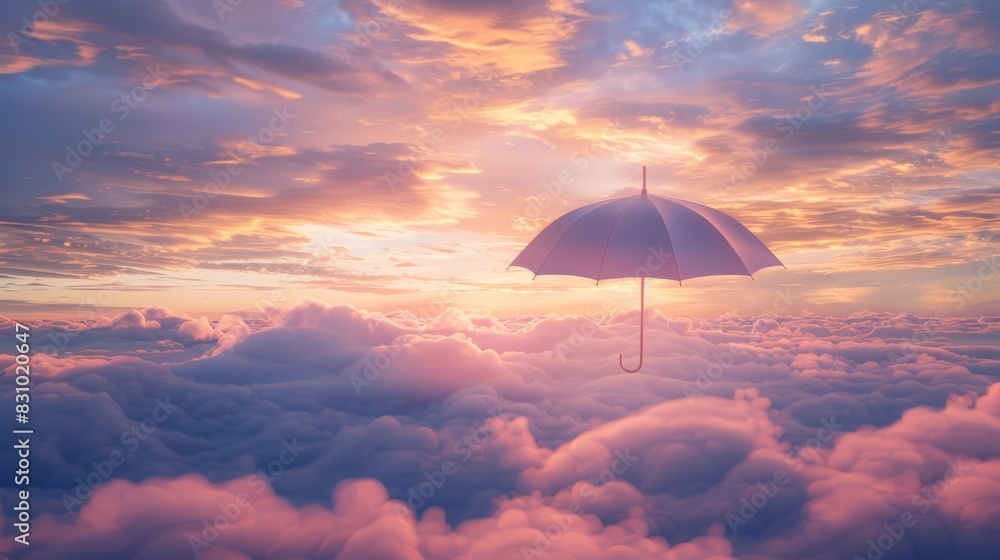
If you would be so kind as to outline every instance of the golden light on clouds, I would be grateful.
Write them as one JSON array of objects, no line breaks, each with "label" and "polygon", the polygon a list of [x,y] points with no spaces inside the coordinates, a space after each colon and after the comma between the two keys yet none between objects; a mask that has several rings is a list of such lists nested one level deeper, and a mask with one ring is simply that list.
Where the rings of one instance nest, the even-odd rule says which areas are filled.
[{"label": "golden light on clouds", "polygon": [[[998,221],[996,144],[991,123],[998,109],[995,30],[978,9],[929,4],[902,16],[883,6],[818,7],[794,0],[758,0],[725,5],[513,1],[509,2],[418,0],[313,5],[292,0],[228,12],[224,20],[181,2],[118,20],[82,4],[44,23],[17,52],[0,52],[8,105],[20,108],[9,124],[26,135],[3,149],[9,203],[0,255],[15,282],[52,287],[52,305],[78,297],[72,283],[143,274],[143,288],[183,309],[191,282],[209,291],[226,277],[226,301],[245,301],[265,287],[289,284],[307,294],[386,308],[413,302],[406,292],[464,277],[467,304],[485,309],[503,293],[525,297],[502,300],[511,313],[548,303],[542,293],[565,294],[563,312],[585,303],[568,283],[522,291],[515,276],[501,275],[516,253],[546,223],[577,206],[640,188],[642,164],[648,166],[651,191],[709,203],[735,216],[778,254],[805,293],[815,288],[818,307],[845,312],[895,298],[888,279],[907,272],[929,292],[995,248]],[[737,308],[743,300],[727,280],[722,291],[691,293],[685,308],[709,314]],[[147,66],[162,69],[154,87],[139,91]],[[337,238],[321,256],[313,254],[323,232]],[[763,275],[755,286],[777,287],[781,275]],[[293,116],[278,129],[269,130],[276,111]],[[1000,300],[995,287],[976,297]],[[53,161],[71,169],[57,177]],[[106,117],[110,132],[94,132]]]}]

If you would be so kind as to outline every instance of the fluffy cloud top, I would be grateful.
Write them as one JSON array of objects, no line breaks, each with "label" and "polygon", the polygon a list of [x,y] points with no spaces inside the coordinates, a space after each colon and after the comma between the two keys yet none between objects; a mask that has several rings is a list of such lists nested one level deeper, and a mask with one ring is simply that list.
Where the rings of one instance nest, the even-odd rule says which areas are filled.
[{"label": "fluffy cloud top", "polygon": [[989,318],[927,320],[911,315],[860,313],[845,319],[813,315],[754,317],[731,314],[712,320],[669,319],[653,312],[647,322],[647,364],[639,375],[622,374],[612,356],[632,343],[638,318],[635,312],[594,318],[549,316],[502,319],[450,309],[430,319],[404,312],[381,314],[307,300],[264,321],[192,319],[155,307],[82,323],[34,323],[35,340],[59,341],[57,353],[35,355],[34,408],[33,546],[5,545],[14,558],[289,558],[846,558],[881,553],[889,558],[988,558],[1000,545],[1000,355],[994,343],[1000,323]]}]

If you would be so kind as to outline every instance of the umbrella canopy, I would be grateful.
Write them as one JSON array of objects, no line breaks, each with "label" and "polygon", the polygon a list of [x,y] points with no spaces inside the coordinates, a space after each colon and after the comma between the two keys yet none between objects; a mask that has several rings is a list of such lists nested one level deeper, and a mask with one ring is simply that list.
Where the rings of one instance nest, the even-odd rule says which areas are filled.
[{"label": "umbrella canopy", "polygon": [[[647,192],[644,166],[642,193],[605,200],[581,207],[562,216],[545,227],[509,265],[526,268],[538,275],[570,275],[598,280],[641,277],[643,288],[645,277],[677,280],[716,275],[751,275],[760,269],[783,265],[757,237],[735,219],[710,207],[684,199],[652,195]],[[640,339],[640,362],[638,368],[626,371],[638,371],[642,363],[642,339]]]}]

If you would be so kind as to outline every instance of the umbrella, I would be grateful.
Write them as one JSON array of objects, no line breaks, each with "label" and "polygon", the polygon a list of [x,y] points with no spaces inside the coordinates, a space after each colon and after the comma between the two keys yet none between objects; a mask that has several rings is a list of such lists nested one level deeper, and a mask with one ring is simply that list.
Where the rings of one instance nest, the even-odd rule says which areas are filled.
[{"label": "umbrella", "polygon": [[644,165],[641,194],[612,198],[578,208],[558,218],[543,229],[521,252],[510,265],[525,268],[537,275],[571,275],[600,280],[641,277],[639,365],[634,369],[627,369],[620,354],[620,367],[633,374],[642,367],[644,330],[644,297],[646,277],[680,281],[692,278],[717,275],[751,275],[760,269],[783,265],[759,239],[735,219],[710,207],[684,199],[648,194],[646,186],[646,169]]}]

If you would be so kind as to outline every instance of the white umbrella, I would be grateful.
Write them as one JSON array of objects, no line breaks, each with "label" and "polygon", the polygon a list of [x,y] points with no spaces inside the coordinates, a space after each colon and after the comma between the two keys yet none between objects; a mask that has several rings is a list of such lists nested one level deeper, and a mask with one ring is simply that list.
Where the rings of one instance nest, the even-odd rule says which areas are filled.
[{"label": "white umbrella", "polygon": [[758,238],[735,219],[717,210],[688,200],[648,194],[646,187],[646,170],[644,165],[641,194],[612,198],[575,209],[550,223],[526,246],[510,265],[526,268],[538,275],[571,275],[600,280],[640,277],[642,286],[641,303],[639,365],[634,369],[625,368],[622,355],[619,363],[626,372],[636,372],[642,367],[644,328],[644,284],[646,276],[679,281],[711,275],[751,275],[762,268],[784,266]]}]

